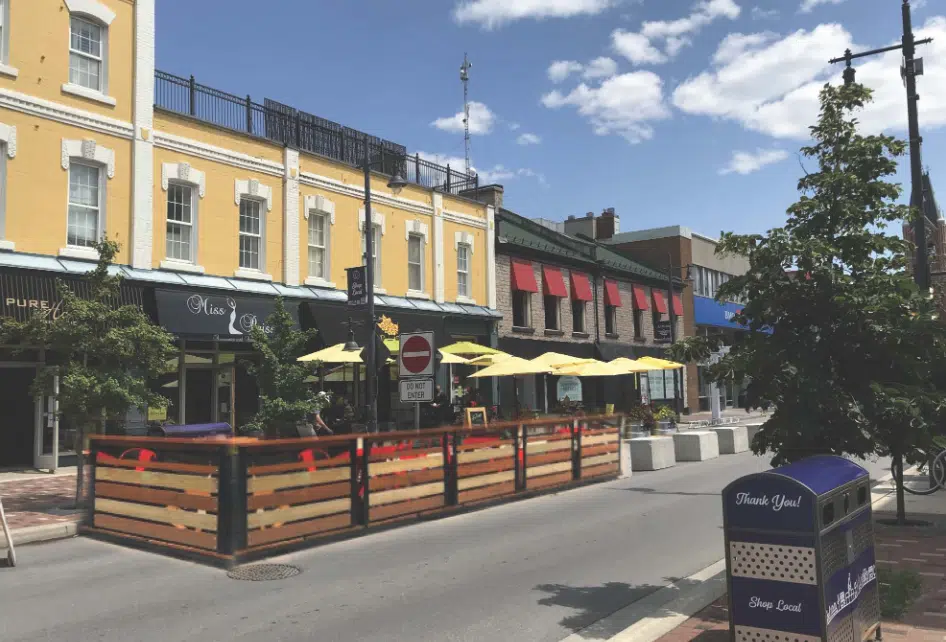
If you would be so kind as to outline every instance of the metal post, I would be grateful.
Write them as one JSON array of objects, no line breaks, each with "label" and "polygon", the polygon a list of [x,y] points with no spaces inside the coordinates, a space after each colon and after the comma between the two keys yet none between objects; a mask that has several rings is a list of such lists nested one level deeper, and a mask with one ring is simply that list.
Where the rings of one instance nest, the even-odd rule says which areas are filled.
[{"label": "metal post", "polygon": [[451,186],[451,169],[449,163],[446,166],[446,192],[450,194]]},{"label": "metal post", "polygon": [[60,439],[59,430],[60,426],[59,417],[59,404],[60,382],[59,375],[55,375],[53,379],[53,402],[52,406],[53,416],[53,422],[52,451],[53,459],[51,471],[55,474],[58,469],[59,459]]},{"label": "metal post", "polygon": [[908,0],[903,0],[902,9],[903,34],[902,45],[907,98],[909,142],[911,169],[911,179],[913,194],[918,197],[919,210],[915,213],[914,236],[916,247],[916,262],[914,276],[919,289],[924,293],[929,289],[928,258],[926,238],[926,219],[923,211],[924,201],[921,158],[921,138],[919,132],[917,102],[919,98],[916,91],[915,57],[915,41],[912,29],[911,8]]},{"label": "metal post", "polygon": [[192,74],[189,79],[189,111],[191,116],[196,115],[196,84],[195,79]]},{"label": "metal post", "polygon": [[424,185],[421,180],[420,161],[419,152],[415,156],[415,182],[420,185]]},{"label": "metal post", "polygon": [[365,235],[367,286],[367,312],[369,328],[366,365],[367,429],[369,434],[377,432],[377,392],[376,343],[377,325],[375,319],[374,286],[373,231],[371,205],[371,185],[369,148],[367,134],[364,138],[364,158],[365,224],[364,222]]},{"label": "metal post", "polygon": [[245,103],[246,107],[246,115],[247,131],[249,134],[253,134],[253,124],[252,103],[251,96],[247,94]]},{"label": "metal post", "polygon": [[414,403],[414,410],[413,414],[414,420],[414,425],[415,431],[419,431],[420,429],[421,412],[420,411],[420,403]]}]

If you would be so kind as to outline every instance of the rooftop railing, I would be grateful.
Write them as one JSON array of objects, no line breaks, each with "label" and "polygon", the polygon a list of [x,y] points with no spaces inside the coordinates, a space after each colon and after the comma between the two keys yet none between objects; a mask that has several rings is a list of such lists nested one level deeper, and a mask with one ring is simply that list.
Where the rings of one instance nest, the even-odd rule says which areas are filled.
[{"label": "rooftop railing", "polygon": [[197,83],[193,76],[186,78],[155,70],[155,108],[189,116],[220,127],[258,137],[307,152],[320,155],[356,167],[362,167],[366,143],[373,168],[389,175],[399,174],[408,181],[427,188],[455,194],[478,187],[478,176],[433,163],[417,154],[408,154],[404,146],[341,125],[268,99],[263,104],[255,103],[249,95],[242,97]]}]

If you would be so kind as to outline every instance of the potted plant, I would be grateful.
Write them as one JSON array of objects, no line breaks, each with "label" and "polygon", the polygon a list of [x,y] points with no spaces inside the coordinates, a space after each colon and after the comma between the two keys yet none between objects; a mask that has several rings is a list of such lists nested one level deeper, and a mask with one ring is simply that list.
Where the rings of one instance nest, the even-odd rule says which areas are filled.
[{"label": "potted plant", "polygon": [[631,408],[627,414],[627,431],[631,437],[647,435],[654,424],[654,416],[650,407],[645,405],[640,405]]},{"label": "potted plant", "polygon": [[654,415],[654,417],[657,423],[657,434],[667,434],[675,431],[677,416],[674,410],[668,406],[661,406]]}]

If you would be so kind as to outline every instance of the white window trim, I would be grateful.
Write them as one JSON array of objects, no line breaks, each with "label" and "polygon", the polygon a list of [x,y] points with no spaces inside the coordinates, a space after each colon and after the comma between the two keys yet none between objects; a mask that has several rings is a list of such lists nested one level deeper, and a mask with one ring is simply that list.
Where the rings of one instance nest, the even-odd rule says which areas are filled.
[{"label": "white window trim", "polygon": [[470,254],[472,256],[474,252],[474,237],[472,233],[459,231],[455,233],[455,240],[454,244],[455,250],[461,245],[468,245]]},{"label": "white window trim", "polygon": [[63,170],[69,170],[71,158],[82,159],[104,165],[108,179],[114,178],[115,170],[115,155],[113,150],[96,144],[94,139],[75,140],[71,139],[62,139],[61,154],[61,165]]},{"label": "white window trim", "polygon": [[[192,249],[193,261],[187,261],[165,257],[159,264],[160,268],[175,271],[203,274],[205,270],[197,261],[199,246],[199,211],[198,200],[205,197],[205,173],[192,167],[189,163],[183,162],[179,163],[162,163],[161,187],[167,193],[170,183],[177,183],[187,185],[196,190],[198,197],[193,199],[192,206]],[[168,219],[165,210],[165,226]]]},{"label": "white window trim", "polygon": [[[245,192],[238,193],[235,200],[238,208],[243,197],[258,201],[261,205],[260,210],[260,248],[259,257],[260,269],[255,269],[239,267],[234,272],[234,277],[252,280],[267,281],[272,282],[274,277],[263,271],[266,261],[266,251],[265,247],[267,242],[266,227],[267,222],[266,215],[271,209],[271,188],[261,185],[254,179],[250,179],[248,187],[254,189],[256,193],[252,194]],[[239,208],[237,214],[237,229],[238,235],[237,252],[239,261]],[[269,193],[269,200],[266,199],[265,193]],[[237,184],[247,181],[236,180]],[[256,182],[256,187],[251,186]]]},{"label": "white window trim", "polygon": [[[100,80],[101,90],[95,90],[67,81],[62,84],[61,90],[66,93],[84,98],[110,106],[114,106],[118,103],[115,98],[108,95],[109,84],[108,80],[109,64],[109,27],[116,15],[111,9],[95,0],[65,0],[68,11],[77,17],[98,23],[102,31]],[[67,51],[71,54],[71,23]]]},{"label": "white window trim", "polygon": [[8,64],[10,60],[9,56],[10,30],[10,4],[11,0],[0,0],[0,21],[2,21],[2,38],[0,38],[0,74],[14,78],[18,78],[18,69]]},{"label": "white window trim", "polygon": [[106,27],[110,26],[116,16],[115,12],[110,9],[105,5],[95,0],[63,0],[69,12],[90,17],[100,22]]},{"label": "white window trim", "polygon": [[[385,236],[385,215],[375,210],[372,210],[372,224],[380,227],[380,232],[381,236]],[[364,230],[365,209],[361,208],[359,211],[358,226],[359,232],[363,232]]]},{"label": "white window trim", "polygon": [[547,326],[547,317],[543,317],[546,324],[544,328],[545,330],[564,331],[562,327],[562,311],[561,298],[553,295],[543,295],[543,314],[547,314],[546,298],[553,298],[555,301],[555,309],[557,320],[557,327],[551,328]]},{"label": "white window trim", "polygon": [[[409,246],[411,235],[420,239],[420,280],[421,289],[415,289],[408,288],[406,296],[414,298],[422,298],[429,299],[430,295],[426,291],[426,279],[427,275],[426,262],[426,251],[428,243],[428,229],[426,224],[415,221],[408,221],[405,226],[406,228],[406,240]],[[410,280],[410,275],[408,275],[408,285]]]},{"label": "white window trim", "polygon": [[[91,164],[96,164],[105,170],[105,176],[109,179],[114,178],[115,171],[114,150],[97,145],[93,139],[76,140],[70,139],[62,139],[61,150],[61,167],[68,172],[70,168],[72,159],[81,160]],[[75,247],[66,245],[59,250],[59,255],[65,257],[93,260],[99,260],[99,252],[93,248],[83,247]],[[100,237],[106,234],[106,213],[107,197],[106,180],[102,179],[100,173],[100,186],[99,231]],[[69,178],[67,173],[67,236],[68,234],[68,182]]]},{"label": "white window trim", "polygon": [[256,179],[248,179],[246,180],[236,179],[234,189],[234,202],[239,207],[242,197],[246,196],[265,202],[267,212],[272,211],[272,187],[261,183]]},{"label": "white window trim", "polygon": [[[319,194],[314,195],[306,195],[303,200],[303,218],[308,222],[311,212],[316,211],[322,215],[327,215],[330,226],[334,226],[336,221],[335,210],[335,203],[331,200]],[[305,284],[319,287],[336,288],[336,284],[332,281],[307,275],[305,280]],[[331,263],[331,253],[332,233],[329,229],[329,241],[326,271],[330,275]],[[307,251],[306,255],[308,259],[308,240],[306,244]],[[308,236],[308,228],[306,228],[306,233]]]},{"label": "white window trim", "polygon": [[[372,226],[377,226],[379,229],[379,240],[381,240],[385,234],[385,215],[373,209],[372,212]],[[358,220],[359,238],[360,245],[360,237],[364,235],[364,229],[365,209],[360,207]],[[379,270],[383,270],[383,257],[381,244],[379,243],[376,251]],[[386,290],[380,287],[381,278],[375,280],[374,287],[375,294],[386,294]],[[360,256],[359,259],[364,260],[364,256]]]},{"label": "white window trim", "polygon": [[[15,251],[15,243],[6,239],[7,189],[7,158],[11,159],[15,158],[17,149],[17,131],[16,126],[0,123],[0,142],[6,147],[6,153],[4,157],[0,157],[0,192],[1,197],[0,202],[0,250]],[[0,0],[4,2],[9,0]]]},{"label": "white window trim", "polygon": [[528,325],[520,326],[515,325],[515,303],[516,295],[514,290],[512,295],[513,311],[511,319],[513,327],[530,328],[534,328],[533,321],[532,292],[520,291],[525,300],[524,320]]},{"label": "white window trim", "polygon": [[[468,292],[472,292],[472,263],[473,249],[471,244],[465,242],[465,238],[455,243],[455,248],[457,260],[457,274],[459,275],[459,251],[461,246],[468,248],[467,275],[467,284]],[[471,305],[476,305],[475,298],[465,295],[459,293],[459,276],[457,278],[457,295],[456,302]],[[472,243],[472,235],[457,231],[456,236],[459,240],[463,234],[467,234],[469,238],[470,243]]]},{"label": "white window trim", "polygon": [[[313,213],[324,218],[328,224],[325,233],[327,237],[327,242],[324,249],[325,253],[324,261],[325,263],[324,273],[331,275],[332,229],[335,223],[334,204],[331,207],[332,212],[323,210],[316,206],[317,200],[315,197],[305,196],[306,207],[304,217],[307,221],[311,220]],[[310,268],[308,257],[308,251],[312,247],[308,242],[308,225],[306,231],[306,242],[307,276],[305,280],[305,284],[319,287],[336,288],[336,284],[327,279],[311,276],[308,272]],[[314,206],[309,207],[310,203]]]}]

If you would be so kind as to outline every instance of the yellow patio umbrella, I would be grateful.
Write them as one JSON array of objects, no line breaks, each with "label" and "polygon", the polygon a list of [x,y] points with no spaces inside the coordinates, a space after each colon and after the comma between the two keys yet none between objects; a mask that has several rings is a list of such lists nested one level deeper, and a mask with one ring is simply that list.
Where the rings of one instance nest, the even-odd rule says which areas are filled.
[{"label": "yellow patio umbrella", "polygon": [[384,338],[383,342],[390,354],[399,354],[399,340],[395,338]]},{"label": "yellow patio umbrella", "polygon": [[471,375],[470,378],[476,378],[525,375],[540,374],[547,374],[553,372],[552,368],[548,366],[540,364],[536,364],[528,360],[512,356],[510,356],[502,360]]},{"label": "yellow patio umbrella", "polygon": [[469,359],[467,362],[468,365],[472,365],[478,367],[491,366],[499,363],[511,357],[512,356],[501,352],[497,354],[488,354]]},{"label": "yellow patio umbrella", "polygon": [[672,370],[684,368],[684,364],[679,363],[668,360],[646,356],[638,358],[637,362],[649,366],[653,366],[648,368],[650,370]]},{"label": "yellow patio umbrella", "polygon": [[495,354],[502,353],[502,351],[486,346],[467,341],[460,341],[441,348],[441,352],[447,354],[451,354],[463,356],[473,356]]},{"label": "yellow patio umbrella", "polygon": [[345,351],[345,343],[340,343],[296,359],[300,362],[320,362],[328,364],[342,364],[346,363],[359,364],[363,363],[361,356],[361,350],[355,351]]},{"label": "yellow patio umbrella", "polygon": [[534,363],[548,366],[554,368],[584,363],[595,360],[591,359],[581,358],[554,352],[547,352],[531,360]]},{"label": "yellow patio umbrella", "polygon": [[595,360],[590,360],[589,362],[576,364],[566,365],[555,369],[554,374],[565,376],[589,377],[606,376],[617,376],[627,374],[627,372],[618,366],[608,363]]},{"label": "yellow patio umbrella", "polygon": [[653,367],[641,363],[639,360],[637,361],[624,357],[620,357],[608,362],[614,366],[620,368],[626,371],[626,374],[645,372],[653,369]]},{"label": "yellow patio umbrella", "polygon": [[465,365],[469,363],[468,359],[461,356],[449,353],[444,353],[443,350],[440,350],[441,357],[440,364],[443,365]]}]

